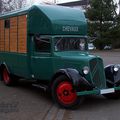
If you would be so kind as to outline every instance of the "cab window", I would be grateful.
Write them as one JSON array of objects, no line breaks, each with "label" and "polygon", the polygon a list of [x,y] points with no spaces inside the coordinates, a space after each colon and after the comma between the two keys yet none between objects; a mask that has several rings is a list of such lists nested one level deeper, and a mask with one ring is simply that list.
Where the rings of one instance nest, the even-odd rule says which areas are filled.
[{"label": "cab window", "polygon": [[50,52],[50,39],[48,38],[43,38],[38,35],[37,34],[34,38],[35,46],[35,51],[38,52]]},{"label": "cab window", "polygon": [[86,39],[85,38],[75,37],[56,37],[55,40],[55,46],[54,44],[55,48],[55,51],[85,51],[86,47],[85,49]]}]

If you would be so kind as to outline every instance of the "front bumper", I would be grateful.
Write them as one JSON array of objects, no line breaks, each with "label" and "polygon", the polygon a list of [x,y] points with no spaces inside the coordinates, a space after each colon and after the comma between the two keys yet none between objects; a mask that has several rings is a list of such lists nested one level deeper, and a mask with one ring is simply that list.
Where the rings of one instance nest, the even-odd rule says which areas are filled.
[{"label": "front bumper", "polygon": [[111,93],[115,93],[115,91],[120,90],[120,86],[118,87],[111,88],[105,89],[96,89],[88,91],[85,91],[77,92],[77,96],[91,95],[98,95]]}]

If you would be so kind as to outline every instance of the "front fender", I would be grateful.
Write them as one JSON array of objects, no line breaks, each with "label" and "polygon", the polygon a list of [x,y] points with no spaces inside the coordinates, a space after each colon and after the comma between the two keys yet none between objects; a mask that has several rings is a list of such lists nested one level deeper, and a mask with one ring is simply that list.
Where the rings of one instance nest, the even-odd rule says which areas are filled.
[{"label": "front fender", "polygon": [[91,90],[93,87],[85,78],[81,76],[79,72],[75,69],[68,68],[66,69],[61,69],[58,71],[57,72],[54,76],[56,76],[56,77],[62,74],[66,75],[73,84],[73,86],[78,90],[76,91],[87,90]]}]

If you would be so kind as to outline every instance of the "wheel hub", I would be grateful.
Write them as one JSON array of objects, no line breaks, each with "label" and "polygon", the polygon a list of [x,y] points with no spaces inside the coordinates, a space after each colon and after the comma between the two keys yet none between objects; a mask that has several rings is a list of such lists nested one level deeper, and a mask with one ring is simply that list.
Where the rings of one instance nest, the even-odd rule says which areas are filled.
[{"label": "wheel hub", "polygon": [[75,90],[73,90],[73,87],[71,83],[66,81],[65,81],[61,83],[60,83],[57,88],[57,96],[59,101],[64,104],[72,104],[77,98],[77,96]]},{"label": "wheel hub", "polygon": [[69,95],[69,91],[68,90],[64,90],[63,93],[64,96],[68,96]]}]

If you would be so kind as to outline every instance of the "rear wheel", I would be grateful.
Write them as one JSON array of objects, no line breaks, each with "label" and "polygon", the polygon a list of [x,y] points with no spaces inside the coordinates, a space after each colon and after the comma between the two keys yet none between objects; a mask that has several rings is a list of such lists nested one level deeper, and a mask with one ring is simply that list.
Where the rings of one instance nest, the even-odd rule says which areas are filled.
[{"label": "rear wheel", "polygon": [[52,86],[52,95],[55,102],[62,107],[67,108],[73,108],[79,104],[82,100],[83,99],[79,99],[81,98],[77,96],[75,89],[74,89],[71,81],[64,75],[61,76],[57,77],[59,78],[56,78]]},{"label": "rear wheel", "polygon": [[6,68],[4,67],[2,70],[2,77],[4,84],[8,86],[15,85],[17,82],[17,80],[15,76],[10,74]]}]

